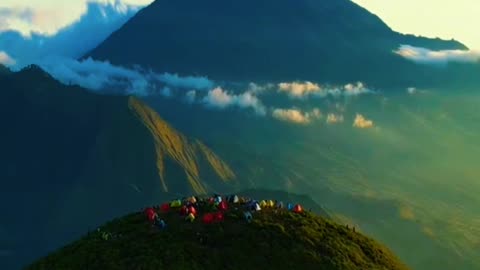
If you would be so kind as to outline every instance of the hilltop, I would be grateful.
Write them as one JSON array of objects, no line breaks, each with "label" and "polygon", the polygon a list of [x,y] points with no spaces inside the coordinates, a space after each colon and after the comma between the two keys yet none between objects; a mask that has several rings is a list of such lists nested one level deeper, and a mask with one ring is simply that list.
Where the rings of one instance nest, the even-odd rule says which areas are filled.
[{"label": "hilltop", "polygon": [[[225,203],[224,199],[198,200],[195,204],[197,220],[190,222],[180,215],[180,204],[174,207],[175,201],[155,208],[160,225],[153,225],[141,211],[113,220],[69,245],[34,263],[26,269],[169,269],[295,269],[300,267],[304,269],[408,269],[388,249],[369,238],[353,230],[296,207],[292,210],[269,206],[265,206],[259,211],[244,212],[251,202],[241,199],[236,203]],[[210,212],[215,213],[215,221],[206,218]],[[245,213],[253,214],[251,218],[246,218]],[[223,206],[228,208],[222,212]]]}]

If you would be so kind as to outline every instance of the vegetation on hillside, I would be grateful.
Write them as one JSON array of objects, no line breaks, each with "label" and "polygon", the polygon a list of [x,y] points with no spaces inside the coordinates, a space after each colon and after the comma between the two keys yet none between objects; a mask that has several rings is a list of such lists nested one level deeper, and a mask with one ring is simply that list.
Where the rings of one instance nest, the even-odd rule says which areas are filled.
[{"label": "vegetation on hillside", "polygon": [[308,212],[295,213],[284,208],[268,207],[253,213],[253,219],[249,222],[245,219],[244,204],[240,203],[230,204],[228,210],[223,212],[224,220],[216,223],[202,223],[200,216],[211,210],[211,204],[206,203],[198,207],[197,220],[188,223],[176,208],[163,212],[158,209],[159,218],[166,222],[166,227],[161,228],[149,222],[144,213],[135,213],[112,221],[85,236],[79,240],[38,261],[27,268],[31,270],[50,269],[206,269],[361,269],[395,270],[408,269],[386,248],[369,238],[345,226],[338,225],[331,221]]}]

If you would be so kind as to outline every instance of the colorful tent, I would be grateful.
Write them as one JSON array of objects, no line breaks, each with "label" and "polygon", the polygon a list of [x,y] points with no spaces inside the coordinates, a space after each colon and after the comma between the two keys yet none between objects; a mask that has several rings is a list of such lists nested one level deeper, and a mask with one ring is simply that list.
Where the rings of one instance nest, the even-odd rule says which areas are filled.
[{"label": "colorful tent", "polygon": [[187,206],[182,206],[180,209],[180,214],[185,216],[188,215],[188,210]]},{"label": "colorful tent", "polygon": [[269,200],[265,203],[267,203],[267,207],[273,208],[274,206],[275,208],[275,204],[273,200]]},{"label": "colorful tent", "polygon": [[193,222],[195,219],[195,215],[191,213],[190,214],[189,213],[185,219],[188,221]]},{"label": "colorful tent", "polygon": [[284,207],[283,202],[279,201],[278,203],[277,201],[276,207],[280,209],[282,209]]},{"label": "colorful tent", "polygon": [[182,204],[181,200],[175,200],[170,203],[170,207],[175,208],[181,207],[182,205]]},{"label": "colorful tent", "polygon": [[250,223],[252,221],[253,217],[251,213],[252,212],[244,212],[244,216],[247,222]]},{"label": "colorful tent", "polygon": [[165,203],[161,205],[160,208],[161,212],[164,213],[169,212],[170,210],[170,205],[167,203]]},{"label": "colorful tent", "polygon": [[265,208],[267,206],[267,202],[264,200],[263,199],[260,203],[260,207],[263,208]]},{"label": "colorful tent", "polygon": [[150,222],[154,222],[157,215],[157,214],[154,209],[150,207],[150,208],[145,209],[145,213],[147,217],[147,218]]},{"label": "colorful tent", "polygon": [[298,204],[293,207],[293,212],[298,213],[304,212],[303,211],[303,209],[301,205]]},{"label": "colorful tent", "polygon": [[294,206],[293,205],[292,203],[288,203],[287,206],[287,208],[290,212],[292,210]]},{"label": "colorful tent", "polygon": [[197,211],[195,207],[194,206],[190,206],[187,208],[187,212],[196,216],[197,215]]},{"label": "colorful tent", "polygon": [[161,229],[162,229],[166,228],[166,224],[164,220],[162,219],[157,222],[157,226]]},{"label": "colorful tent", "polygon": [[226,201],[223,201],[219,203],[218,208],[220,211],[226,211],[228,209],[228,205]]},{"label": "colorful tent", "polygon": [[210,213],[205,213],[207,214],[204,214],[202,219],[203,223],[208,224],[209,224],[213,223],[215,218],[214,214]]},{"label": "colorful tent", "polygon": [[229,203],[239,203],[239,201],[240,201],[238,196],[236,195],[231,195],[228,200]]},{"label": "colorful tent", "polygon": [[197,199],[193,196],[189,198],[188,197],[188,202],[191,204],[196,204],[197,203]]}]

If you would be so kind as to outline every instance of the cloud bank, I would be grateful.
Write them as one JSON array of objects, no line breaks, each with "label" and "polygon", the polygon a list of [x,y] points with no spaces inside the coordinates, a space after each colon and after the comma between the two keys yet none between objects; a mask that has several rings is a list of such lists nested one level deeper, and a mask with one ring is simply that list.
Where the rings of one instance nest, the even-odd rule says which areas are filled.
[{"label": "cloud bank", "polygon": [[6,66],[11,66],[15,65],[16,61],[9,56],[8,54],[3,51],[0,51],[0,64],[2,64]]},{"label": "cloud bank", "polygon": [[[52,56],[74,58],[79,58],[100,43],[114,31],[120,27],[140,9],[136,6],[127,5],[120,1],[115,2],[95,3],[88,3],[84,14],[71,24],[57,30],[53,36],[45,33],[29,32],[27,37],[24,33],[16,31],[18,27],[11,27],[13,18],[17,20],[24,20],[36,25],[40,15],[36,13],[38,11],[27,9],[0,9],[0,30],[2,25],[8,24],[4,29],[11,29],[7,31],[0,31],[0,51],[4,51],[16,60],[14,68],[20,68]],[[8,16],[3,18],[1,14],[8,14]],[[52,14],[51,16],[60,16]]]},{"label": "cloud bank", "polygon": [[331,113],[330,112],[327,116],[326,121],[327,124],[336,124],[341,123],[345,120],[344,119],[343,115]]},{"label": "cloud bank", "polygon": [[475,63],[480,62],[480,51],[464,50],[445,50],[435,51],[424,48],[409,46],[411,45],[401,45],[399,49],[394,52],[405,58],[421,64],[426,64],[444,66],[450,62],[469,63]]},{"label": "cloud bank", "polygon": [[233,94],[226,91],[220,87],[217,87],[207,92],[209,93],[202,99],[203,103],[210,107],[224,109],[228,107],[251,108],[259,115],[266,115],[266,108],[258,98],[252,93],[247,91],[241,94]]},{"label": "cloud bank", "polygon": [[285,121],[297,124],[303,124],[305,125],[311,123],[313,120],[321,118],[322,114],[318,108],[313,109],[311,112],[305,112],[305,113],[298,109],[283,109],[277,108],[272,111],[272,117],[278,120]]},{"label": "cloud bank", "polygon": [[357,113],[355,118],[354,121],[353,126],[359,128],[363,129],[368,128],[372,128],[374,125],[373,121],[371,120],[366,119],[363,115]]},{"label": "cloud bank", "polygon": [[305,99],[311,96],[323,98],[329,96],[337,97],[344,96],[352,96],[370,93],[374,92],[366,87],[363,82],[358,82],[354,84],[350,83],[340,87],[321,86],[321,85],[307,81],[305,82],[284,82],[277,85],[279,93],[286,93],[290,98],[295,99]]},{"label": "cloud bank", "polygon": [[125,12],[128,6],[135,6],[140,7],[151,3],[153,0],[69,0],[68,5],[62,4],[57,0],[44,0],[40,1],[24,0],[2,0],[0,3],[0,31],[14,31],[19,33],[23,36],[28,38],[35,34],[40,34],[46,36],[56,35],[58,31],[78,21],[88,8],[89,4],[102,5],[112,5],[116,6],[119,12]]}]

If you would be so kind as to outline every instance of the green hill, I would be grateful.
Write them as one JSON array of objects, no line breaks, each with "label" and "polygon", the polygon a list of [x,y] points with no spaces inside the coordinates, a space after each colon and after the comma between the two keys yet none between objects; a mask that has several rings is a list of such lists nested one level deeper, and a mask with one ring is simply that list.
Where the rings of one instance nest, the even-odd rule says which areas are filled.
[{"label": "green hill", "polygon": [[[144,213],[136,213],[114,220],[67,246],[36,262],[26,269],[199,269],[379,269],[408,269],[386,248],[369,238],[351,229],[309,212],[296,213],[283,209],[265,207],[261,211],[253,212],[253,220],[248,223],[244,217],[244,204],[229,204],[229,209],[224,214],[224,220],[213,224],[202,223],[201,217],[191,223],[187,221],[174,209],[167,212],[159,212],[159,218],[166,222],[166,227],[162,229],[149,223]],[[197,207],[200,216],[211,209],[211,204],[205,203]]]}]

